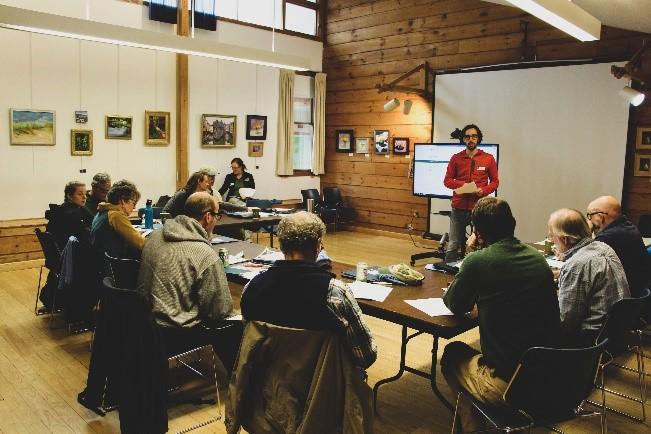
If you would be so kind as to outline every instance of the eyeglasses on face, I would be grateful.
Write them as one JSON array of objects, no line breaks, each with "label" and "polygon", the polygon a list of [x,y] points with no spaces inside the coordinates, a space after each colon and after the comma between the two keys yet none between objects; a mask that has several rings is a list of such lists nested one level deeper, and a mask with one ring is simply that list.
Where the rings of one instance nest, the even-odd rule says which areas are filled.
[{"label": "eyeglasses on face", "polygon": [[212,215],[214,218],[221,219],[222,215],[217,211],[207,210],[203,212],[206,213],[208,213]]},{"label": "eyeglasses on face", "polygon": [[586,213],[586,216],[587,220],[591,220],[591,219],[594,215],[601,214],[607,215],[608,214],[607,212],[599,211],[593,211],[595,212],[590,212]]},{"label": "eyeglasses on face", "polygon": [[478,134],[473,134],[469,135],[464,135],[463,138],[464,141],[467,141],[471,139],[478,139]]}]

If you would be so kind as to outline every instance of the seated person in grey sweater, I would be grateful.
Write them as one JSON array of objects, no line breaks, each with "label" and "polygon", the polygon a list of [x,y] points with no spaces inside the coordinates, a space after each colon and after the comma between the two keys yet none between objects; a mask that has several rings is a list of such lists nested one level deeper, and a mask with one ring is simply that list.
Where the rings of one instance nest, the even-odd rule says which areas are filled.
[{"label": "seated person in grey sweater", "polygon": [[214,197],[205,192],[191,194],[186,202],[183,214],[167,221],[162,229],[155,230],[149,237],[143,250],[137,288],[150,298],[155,319],[162,332],[168,354],[175,354],[211,343],[227,370],[231,371],[242,333],[242,321],[224,321],[235,314],[232,300],[222,263],[211,244],[212,233],[217,220],[218,204]]},{"label": "seated person in grey sweater", "polygon": [[554,244],[558,258],[566,262],[561,268],[558,283],[559,292],[558,296],[559,302],[561,326],[565,343],[570,346],[584,346],[593,344],[611,306],[621,299],[630,297],[629,287],[624,269],[615,251],[607,244],[592,239],[590,229],[585,217],[577,210],[564,208],[551,213],[548,224],[548,236]]}]

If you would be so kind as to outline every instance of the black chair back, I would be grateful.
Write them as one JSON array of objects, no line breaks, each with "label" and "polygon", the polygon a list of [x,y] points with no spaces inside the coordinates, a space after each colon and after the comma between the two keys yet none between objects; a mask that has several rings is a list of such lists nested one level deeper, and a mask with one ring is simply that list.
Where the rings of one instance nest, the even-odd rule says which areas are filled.
[{"label": "black chair back", "polygon": [[618,301],[610,308],[607,316],[600,330],[596,341],[599,342],[605,339],[610,340],[607,349],[614,357],[626,349],[626,345],[630,340],[630,332],[637,329],[642,310],[645,304],[651,297],[651,293],[647,287],[639,298],[626,298]]},{"label": "black chair back", "polygon": [[49,204],[49,209],[45,211],[44,215],[47,220],[51,220],[52,216],[53,218],[53,213],[55,213],[59,207],[61,205],[57,204],[51,204],[53,203]]},{"label": "black chair back", "polygon": [[606,344],[607,340],[595,346],[578,349],[560,349],[537,347],[528,349],[522,357],[514,375],[504,395],[505,400],[513,407],[523,410],[537,422],[564,420],[573,416],[573,410],[586,399],[594,388],[601,355]]},{"label": "black chair back", "polygon": [[140,261],[135,259],[117,258],[111,256],[107,253],[105,253],[106,271],[107,276],[112,278],[117,287],[129,290],[135,290],[137,287],[137,281],[140,265]]},{"label": "black chair back", "polygon": [[59,273],[61,265],[61,253],[52,234],[48,232],[42,232],[39,228],[35,228],[34,231],[41,246],[45,259],[45,267],[49,270],[57,274]]},{"label": "black chair back", "polygon": [[154,207],[163,208],[165,207],[167,203],[171,198],[169,195],[164,195],[160,196],[156,203],[155,202]]},{"label": "black chair back", "polygon": [[319,191],[316,189],[304,189],[306,190],[301,190],[301,193],[303,201],[303,208],[305,209],[307,206],[307,200],[309,199],[313,199],[314,201],[315,208],[321,205],[322,203],[321,197]]},{"label": "black chair back", "polygon": [[323,192],[324,200],[324,204],[326,208],[337,208],[343,205],[343,199],[340,190],[336,187],[324,187]]}]

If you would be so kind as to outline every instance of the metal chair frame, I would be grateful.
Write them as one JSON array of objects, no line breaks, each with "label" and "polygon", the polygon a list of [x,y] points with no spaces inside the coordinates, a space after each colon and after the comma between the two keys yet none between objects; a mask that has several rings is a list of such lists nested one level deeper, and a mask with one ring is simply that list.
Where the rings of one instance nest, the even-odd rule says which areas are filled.
[{"label": "metal chair frame", "polygon": [[[51,315],[57,311],[53,308],[56,306],[55,301],[57,300],[53,300],[52,308],[50,312],[38,312],[38,305],[42,282],[43,268],[47,268],[49,272],[54,273],[58,279],[59,273],[59,268],[55,269],[51,268],[46,265],[49,261],[52,265],[52,261],[60,267],[61,259],[61,252],[53,238],[51,233],[42,231],[38,228],[34,228],[34,232],[41,246],[45,259],[44,263],[40,265],[39,278],[36,290],[36,294],[34,310],[34,314],[37,316],[48,313]],[[47,258],[49,249],[44,243],[49,242],[43,239],[48,237],[51,241],[53,246],[58,254],[58,258]],[[56,297],[56,291],[54,295]]]},{"label": "metal chair frame", "polygon": [[[510,402],[510,397],[509,393],[514,383],[518,380],[518,376],[521,371],[522,365],[521,361],[512,377],[503,396],[504,404],[507,409],[522,416],[525,422],[514,426],[499,426],[497,422],[490,412],[490,407],[483,404],[473,397],[466,391],[460,391],[458,394],[452,424],[451,433],[456,434],[459,405],[463,397],[472,404],[493,427],[472,432],[472,433],[495,432],[499,431],[507,433],[526,429],[529,434],[532,428],[538,425],[542,425],[551,430],[558,433],[564,433],[556,427],[548,425],[544,420],[542,424],[538,424],[534,418],[525,411]],[[601,367],[605,367],[612,361],[612,357],[603,349],[608,340],[604,340],[599,345],[591,348],[601,347],[603,352],[599,357],[593,380],[595,387],[601,389],[601,397],[602,405],[596,404],[603,409],[599,412],[589,411],[583,408],[583,403],[592,403],[586,399],[574,409],[574,415],[578,417],[584,417],[600,415],[600,426],[602,434],[607,433],[607,423],[606,412],[603,408],[605,404],[604,371]],[[604,354],[609,359],[603,363]]]}]

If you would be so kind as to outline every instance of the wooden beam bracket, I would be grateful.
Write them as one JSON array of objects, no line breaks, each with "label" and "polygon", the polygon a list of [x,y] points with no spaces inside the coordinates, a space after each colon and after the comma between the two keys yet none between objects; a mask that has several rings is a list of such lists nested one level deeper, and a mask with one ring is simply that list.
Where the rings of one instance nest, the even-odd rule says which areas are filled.
[{"label": "wooden beam bracket", "polygon": [[611,66],[611,73],[618,79],[625,77],[638,81],[643,88],[646,84],[648,88],[651,81],[651,71],[643,71],[642,57],[646,50],[650,48],[651,44],[647,38],[643,42],[641,47],[623,67],[614,66],[616,65]]},{"label": "wooden beam bracket", "polygon": [[[378,93],[381,93],[391,91],[395,91],[407,93],[414,93],[428,100],[428,102],[431,98],[430,81],[429,79],[432,74],[432,70],[429,66],[427,62],[425,62],[402,75],[388,84],[378,84],[374,87],[378,88]],[[425,76],[423,82],[423,87],[421,88],[399,85],[399,83],[412,75],[421,71],[421,70],[425,70]]]}]

